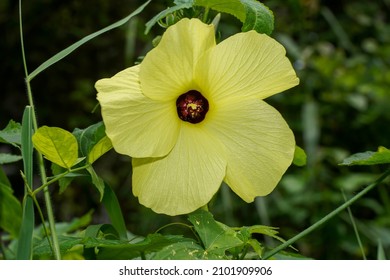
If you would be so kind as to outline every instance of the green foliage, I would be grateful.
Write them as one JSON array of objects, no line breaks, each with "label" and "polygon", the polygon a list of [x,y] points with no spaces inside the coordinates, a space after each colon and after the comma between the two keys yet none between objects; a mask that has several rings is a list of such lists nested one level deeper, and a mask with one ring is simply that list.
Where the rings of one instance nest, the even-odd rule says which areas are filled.
[{"label": "green foliage", "polygon": [[92,164],[94,162],[104,154],[109,151],[112,147],[111,142],[105,133],[105,128],[103,122],[99,122],[99,123],[92,125],[85,129],[80,129],[76,128],[73,132],[79,144],[80,154],[82,157],[86,157],[88,163]]},{"label": "green foliage", "polygon": [[69,132],[61,128],[55,127],[51,127],[43,126],[36,131],[32,138],[35,148],[49,160],[54,163],[64,168],[69,169],[77,163],[78,155],[78,148],[77,139]]},{"label": "green foliage", "polygon": [[352,155],[344,160],[340,165],[349,165],[347,166],[356,165],[367,165],[386,164],[390,164],[390,150],[384,147],[379,147],[377,152],[368,151],[363,153],[359,153]]},{"label": "green foliage", "polygon": [[207,20],[207,14],[210,9],[222,13],[226,13],[232,15],[238,19],[243,23],[242,31],[247,31],[254,30],[260,33],[271,34],[274,28],[274,17],[272,11],[262,3],[255,0],[234,0],[224,1],[214,0],[210,1],[200,0],[182,0],[178,1],[174,1],[175,6],[170,7],[161,12],[146,23],[146,28],[145,33],[147,34],[155,24],[165,18],[169,21],[168,16],[178,17],[170,22],[172,24],[178,21],[181,17],[176,15],[176,12],[181,10],[201,7],[206,10],[202,13],[196,13],[193,15],[203,16],[203,20]]},{"label": "green foliage", "polygon": [[22,209],[21,204],[17,198],[13,195],[13,191],[11,186],[5,184],[0,182],[0,227],[10,234],[14,239],[18,236],[20,229],[22,217]]}]

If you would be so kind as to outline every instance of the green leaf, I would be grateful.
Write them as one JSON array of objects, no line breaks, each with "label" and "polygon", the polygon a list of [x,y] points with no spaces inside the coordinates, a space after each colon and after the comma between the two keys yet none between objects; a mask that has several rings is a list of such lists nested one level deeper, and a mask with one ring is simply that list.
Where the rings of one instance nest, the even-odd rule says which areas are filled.
[{"label": "green leaf", "polygon": [[[18,241],[18,245],[16,257],[19,260],[28,260],[32,258],[33,230],[34,230],[35,220],[33,201],[30,195],[29,197],[25,186],[25,192],[22,209],[23,209],[22,221]],[[32,115],[32,110],[31,106],[26,106],[24,111],[22,120],[21,143],[22,156],[23,156],[24,173],[25,179],[29,187],[32,187],[33,173],[33,153],[32,136],[33,132]]]},{"label": "green leaf", "polygon": [[302,166],[306,165],[307,159],[307,158],[306,154],[304,150],[298,146],[295,146],[294,156],[293,160],[293,164],[297,166]]},{"label": "green leaf", "polygon": [[18,239],[17,257],[16,255],[17,260],[28,260],[32,258],[33,234],[35,220],[34,211],[33,201],[31,197],[27,196],[24,201],[22,209],[23,209],[22,221]]},{"label": "green leaf", "polygon": [[100,195],[100,201],[102,201],[104,195],[105,189],[105,184],[103,180],[98,176],[92,166],[88,166],[86,169],[90,174],[91,175],[91,179],[93,184],[96,188],[98,191]]},{"label": "green leaf", "polygon": [[21,144],[21,131],[22,129],[20,123],[15,122],[11,119],[8,124],[4,129],[0,131],[0,142],[3,143],[11,144],[15,146],[20,146]]},{"label": "green leaf", "polygon": [[136,243],[130,243],[122,241],[116,241],[117,244],[111,244],[113,243],[110,239],[111,243],[110,245],[108,242],[103,243],[98,240],[95,240],[95,243],[91,243],[92,239],[87,240],[85,243],[86,246],[93,246],[99,247],[99,252],[97,256],[98,259],[108,260],[109,259],[115,260],[126,259],[133,259],[143,257],[145,257],[149,254],[154,253],[159,251],[163,248],[167,246],[175,243],[182,242],[193,241],[193,240],[179,236],[175,236],[156,234],[149,234],[145,239]]},{"label": "green leaf", "polygon": [[107,152],[112,148],[111,142],[105,133],[105,127],[103,122],[100,122],[92,125],[85,129],[80,129],[76,128],[73,132],[73,134],[76,138],[79,144],[80,154],[87,158],[87,163],[92,163],[98,159],[101,156]]},{"label": "green leaf", "polygon": [[[70,236],[58,235],[58,239],[61,255],[63,255],[75,246],[82,244],[82,238],[78,237]],[[50,245],[48,242],[48,238],[45,238],[35,244],[34,245],[34,259],[51,258],[53,253]]]},{"label": "green leaf", "polygon": [[255,30],[259,33],[264,33],[268,35],[271,35],[274,28],[274,17],[272,11],[266,6],[260,2],[253,0],[228,0],[224,1],[216,0],[195,0],[194,6],[201,6],[207,8],[212,9],[216,11],[230,14],[234,16],[238,19],[243,23],[242,30],[243,31]]},{"label": "green leaf", "polygon": [[389,164],[390,162],[390,150],[384,147],[379,147],[377,152],[367,151],[368,152],[358,153],[354,154],[347,158],[343,160],[343,162],[339,164],[341,165],[345,165],[349,166],[356,165],[368,165],[385,164]]},{"label": "green leaf", "polygon": [[107,152],[113,148],[112,143],[110,139],[106,136],[104,136],[97,144],[93,146],[87,158],[89,163],[91,163],[91,164]]},{"label": "green leaf", "polygon": [[21,204],[17,198],[13,194],[12,188],[5,184],[0,183],[0,228],[11,234],[15,239],[18,235],[20,230],[22,218],[22,209]]},{"label": "green leaf", "polygon": [[211,213],[207,211],[202,210],[198,210],[188,215],[188,219],[194,226],[195,230],[198,234],[203,243],[206,252],[216,254],[214,255],[224,256],[227,249],[230,249],[238,246],[243,245],[243,241],[237,236],[237,232],[225,225],[221,223],[215,221]]},{"label": "green leaf", "polygon": [[272,34],[274,27],[274,17],[272,11],[268,7],[261,3],[257,1],[253,0],[241,0],[241,2],[244,6],[246,11],[246,15],[244,23],[241,31],[247,31],[254,30],[260,33],[264,33],[268,35]]},{"label": "green leaf", "polygon": [[193,241],[188,241],[184,242],[180,242],[174,243],[163,248],[154,255],[151,259],[154,260],[193,260],[206,259],[204,249],[200,245]]},{"label": "green leaf", "polygon": [[77,163],[78,157],[78,144],[76,139],[73,134],[61,128],[44,126],[39,128],[33,136],[32,140],[36,149],[45,156],[45,158],[54,163],[62,167],[69,169],[75,164]]},{"label": "green leaf", "polygon": [[0,153],[0,164],[4,164],[16,162],[22,159],[22,156],[18,155],[16,155],[5,153]]},{"label": "green leaf", "polygon": [[142,5],[129,15],[126,17],[106,27],[87,36],[61,51],[43,63],[36,69],[27,76],[27,80],[31,81],[33,78],[43,71],[48,68],[52,65],[61,60],[77,49],[79,47],[98,36],[106,32],[121,26],[125,24],[132,18],[139,13],[149,4],[151,0],[149,0]]},{"label": "green leaf", "polygon": [[127,239],[127,231],[125,222],[120,206],[118,199],[114,192],[108,184],[105,184],[104,193],[103,197],[102,202],[106,210],[112,224],[117,231],[120,239],[125,240]]},{"label": "green leaf", "polygon": [[200,6],[217,11],[222,13],[226,13],[230,14],[234,16],[242,22],[244,22],[246,17],[246,14],[245,7],[241,1],[239,0],[227,0],[223,1],[217,0],[195,0],[194,6]]}]

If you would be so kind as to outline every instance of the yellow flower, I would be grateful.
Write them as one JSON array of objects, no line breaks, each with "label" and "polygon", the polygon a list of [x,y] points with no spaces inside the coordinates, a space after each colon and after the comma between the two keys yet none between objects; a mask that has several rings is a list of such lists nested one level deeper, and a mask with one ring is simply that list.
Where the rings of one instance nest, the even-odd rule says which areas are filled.
[{"label": "yellow flower", "polygon": [[226,182],[235,193],[247,202],[252,202],[255,197],[269,194],[275,187],[293,159],[295,143],[292,131],[279,113],[262,99],[297,85],[299,81],[285,54],[285,49],[272,38],[254,31],[236,34],[216,45],[213,25],[207,25],[196,19],[183,19],[166,30],[158,46],[148,53],[141,64],[124,70],[109,79],[98,80],[96,87],[107,134],[117,152],[132,157],[133,173],[133,194],[139,198],[140,203],[159,213],[174,215],[189,213],[207,204],[220,187],[222,181]]}]

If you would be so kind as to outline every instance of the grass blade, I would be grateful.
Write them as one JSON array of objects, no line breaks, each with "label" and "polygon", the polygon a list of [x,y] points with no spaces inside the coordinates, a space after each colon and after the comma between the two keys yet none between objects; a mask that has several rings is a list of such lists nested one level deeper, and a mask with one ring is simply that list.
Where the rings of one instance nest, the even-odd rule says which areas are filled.
[{"label": "grass blade", "polygon": [[43,63],[36,69],[27,76],[27,80],[30,81],[36,76],[43,71],[52,65],[61,60],[79,47],[96,37],[106,32],[121,26],[128,22],[131,18],[138,14],[149,4],[151,0],[149,0],[138,8],[136,10],[126,17],[104,28],[89,35],[85,37],[53,56]]},{"label": "grass blade", "polygon": [[106,209],[109,216],[112,224],[113,226],[117,231],[120,239],[126,240],[127,238],[127,231],[123,215],[120,206],[119,202],[114,192],[108,184],[105,184],[104,195],[102,201],[103,204]]},{"label": "grass blade", "polygon": [[32,258],[32,242],[34,225],[35,221],[34,212],[33,200],[28,194],[28,188],[32,188],[33,174],[33,147],[31,138],[33,133],[32,114],[32,108],[27,105],[23,115],[22,128],[22,151],[24,170],[25,181],[27,185],[25,188],[25,192],[23,204],[23,214],[21,227],[19,235],[17,253],[16,258],[20,260],[27,260]]}]

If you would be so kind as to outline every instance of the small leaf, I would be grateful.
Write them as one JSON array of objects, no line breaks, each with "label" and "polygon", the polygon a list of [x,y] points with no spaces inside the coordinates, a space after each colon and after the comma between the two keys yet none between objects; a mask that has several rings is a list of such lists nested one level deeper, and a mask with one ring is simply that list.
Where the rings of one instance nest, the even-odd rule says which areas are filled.
[{"label": "small leaf", "polygon": [[111,142],[105,133],[105,127],[103,122],[99,122],[84,129],[80,129],[76,128],[73,132],[73,134],[76,138],[79,144],[80,152],[81,156],[87,157],[87,162],[92,163],[98,159],[101,156],[112,148]]},{"label": "small leaf", "polygon": [[102,201],[104,195],[105,185],[104,181],[98,176],[92,166],[89,166],[85,169],[90,173],[93,185],[95,186],[98,191],[100,195],[100,201]]},{"label": "small leaf", "polygon": [[223,1],[217,0],[195,0],[194,6],[200,6],[214,10],[218,12],[230,14],[234,16],[242,22],[244,22],[246,17],[246,13],[244,5],[242,4],[240,0],[227,0]]},{"label": "small leaf", "polygon": [[244,23],[241,31],[247,31],[254,30],[260,33],[264,33],[268,35],[272,34],[274,27],[274,17],[272,11],[268,7],[261,3],[255,0],[241,0],[241,2],[244,6],[246,11],[246,15]]},{"label": "small leaf", "polygon": [[11,234],[15,239],[18,236],[20,229],[22,218],[22,209],[21,204],[17,198],[13,194],[12,188],[0,182],[0,228]]},{"label": "small leaf", "polygon": [[339,164],[341,165],[345,165],[349,166],[356,165],[368,165],[385,164],[389,164],[390,162],[390,150],[384,147],[379,147],[377,152],[367,151],[368,152],[358,153],[354,154],[347,158],[343,160],[343,162]]},{"label": "small leaf", "polygon": [[9,154],[5,153],[0,153],[0,164],[4,164],[16,162],[22,159],[22,156],[18,155]]},{"label": "small leaf", "polygon": [[218,255],[223,256],[226,250],[242,245],[243,245],[243,241],[239,238],[234,230],[227,226],[221,223],[215,221],[211,213],[203,210],[198,210],[193,213],[189,214],[188,220],[193,224],[196,231],[199,235],[205,247],[205,251]]},{"label": "small leaf", "polygon": [[242,31],[254,30],[259,33],[264,33],[270,35],[274,28],[274,17],[272,11],[266,6],[260,2],[255,0],[228,0],[224,1],[216,0],[195,0],[194,6],[201,6],[207,8],[212,9],[216,11],[230,14],[234,16],[238,19],[243,23]]},{"label": "small leaf", "polygon": [[103,137],[103,138],[99,140],[99,142],[94,145],[88,155],[88,162],[92,164],[94,162],[103,155],[107,152],[113,148],[111,147],[113,147],[110,139],[106,136]]},{"label": "small leaf", "polygon": [[297,166],[302,166],[306,165],[307,159],[307,158],[306,154],[304,150],[298,146],[295,146],[294,158],[293,159],[293,164]]},{"label": "small leaf", "polygon": [[206,255],[204,249],[200,245],[193,241],[187,241],[185,242],[180,242],[174,243],[163,248],[154,255],[151,259],[154,260],[194,260],[205,259]]},{"label": "small leaf", "polygon": [[51,127],[43,126],[37,130],[37,132],[33,135],[32,140],[36,149],[41,153],[50,161],[62,167],[69,169],[77,162],[78,156],[78,146],[76,138],[69,132],[61,128],[55,127]]},{"label": "small leaf", "polygon": [[21,145],[21,124],[13,121],[14,120],[10,120],[8,124],[4,129],[0,131],[0,142],[3,143],[11,144],[15,146]]}]

